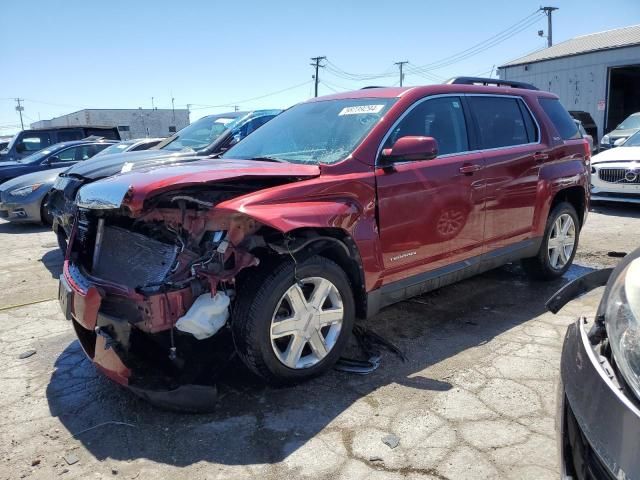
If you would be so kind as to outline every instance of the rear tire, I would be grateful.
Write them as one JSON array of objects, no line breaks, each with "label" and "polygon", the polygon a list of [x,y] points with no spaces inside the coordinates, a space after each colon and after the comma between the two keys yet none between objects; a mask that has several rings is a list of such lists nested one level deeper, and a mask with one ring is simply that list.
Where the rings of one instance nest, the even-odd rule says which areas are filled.
[{"label": "rear tire", "polygon": [[291,259],[281,260],[275,265],[264,265],[238,285],[232,322],[232,329],[235,345],[240,357],[249,369],[273,385],[286,385],[308,380],[330,369],[339,358],[352,331],[355,314],[355,304],[351,286],[345,273],[335,262],[320,256],[314,256],[296,265]]},{"label": "rear tire", "polygon": [[553,208],[548,217],[543,239],[539,252],[536,256],[522,260],[522,267],[531,278],[539,280],[552,280],[560,277],[568,270],[572,263],[576,253],[579,241],[580,227],[578,216],[574,207],[569,202],[561,202]]}]

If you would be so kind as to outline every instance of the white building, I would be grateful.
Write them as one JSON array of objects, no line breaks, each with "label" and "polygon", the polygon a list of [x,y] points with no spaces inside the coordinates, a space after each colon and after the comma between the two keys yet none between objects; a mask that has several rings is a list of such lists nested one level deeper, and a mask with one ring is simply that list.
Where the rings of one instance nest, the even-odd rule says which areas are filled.
[{"label": "white building", "polygon": [[598,138],[613,129],[630,114],[640,111],[640,25],[628,27],[577,37],[514,60],[500,67],[498,71],[500,79],[528,82],[542,90],[550,91],[558,95],[568,111],[585,111],[590,113],[598,126]]},{"label": "white building", "polygon": [[118,127],[122,139],[149,137],[166,137],[185,127],[189,124],[189,111],[185,109],[140,109],[86,109],[47,120],[42,120],[31,124],[31,128],[42,128],[66,126],[114,126]]}]

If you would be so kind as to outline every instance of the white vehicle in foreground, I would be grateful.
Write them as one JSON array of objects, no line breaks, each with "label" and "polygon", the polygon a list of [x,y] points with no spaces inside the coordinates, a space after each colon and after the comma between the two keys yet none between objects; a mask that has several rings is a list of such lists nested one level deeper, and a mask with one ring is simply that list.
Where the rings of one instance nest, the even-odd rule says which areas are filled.
[{"label": "white vehicle in foreground", "polygon": [[591,162],[592,167],[591,174],[591,201],[610,201],[640,203],[640,130],[630,137],[618,148],[606,150],[592,157]]}]

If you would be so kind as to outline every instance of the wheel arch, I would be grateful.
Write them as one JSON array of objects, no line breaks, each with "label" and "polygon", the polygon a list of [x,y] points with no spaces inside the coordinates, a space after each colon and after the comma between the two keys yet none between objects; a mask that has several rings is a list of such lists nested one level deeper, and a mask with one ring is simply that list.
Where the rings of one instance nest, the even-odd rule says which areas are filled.
[{"label": "wheel arch", "polygon": [[309,228],[305,227],[292,230],[284,234],[278,232],[283,240],[283,244],[268,244],[279,255],[289,255],[297,261],[301,261],[314,255],[319,255],[331,260],[341,267],[347,276],[352,287],[356,309],[356,317],[361,318],[366,318],[367,306],[367,299],[365,283],[365,275],[361,257],[357,245],[349,233],[340,228]]},{"label": "wheel arch", "polygon": [[583,186],[578,185],[565,188],[555,193],[550,205],[549,212],[553,211],[556,206],[562,202],[566,202],[572,205],[576,211],[580,224],[581,229],[586,218],[586,211],[587,207],[586,192]]}]

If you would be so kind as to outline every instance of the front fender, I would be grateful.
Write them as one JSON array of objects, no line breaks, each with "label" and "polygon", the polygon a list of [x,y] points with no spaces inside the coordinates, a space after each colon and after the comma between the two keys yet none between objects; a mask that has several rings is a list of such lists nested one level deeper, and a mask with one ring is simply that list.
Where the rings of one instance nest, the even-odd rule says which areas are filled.
[{"label": "front fender", "polygon": [[344,202],[322,201],[311,201],[291,204],[244,205],[234,209],[232,205],[220,205],[215,209],[239,212],[249,216],[259,222],[285,233],[301,228],[340,228],[350,233],[362,213],[356,204]]}]

